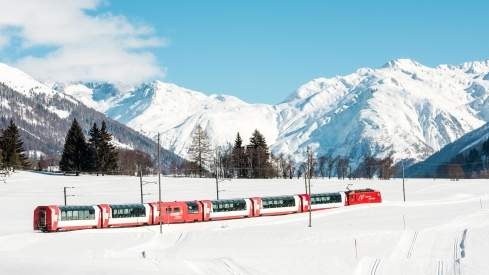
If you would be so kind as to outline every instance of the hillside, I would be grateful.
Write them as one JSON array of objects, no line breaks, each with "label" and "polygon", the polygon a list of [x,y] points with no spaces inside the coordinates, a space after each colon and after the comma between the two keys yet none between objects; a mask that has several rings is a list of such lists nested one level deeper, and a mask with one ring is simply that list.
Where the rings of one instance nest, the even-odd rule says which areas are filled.
[{"label": "hillside", "polygon": [[[100,123],[105,119],[109,131],[113,134],[115,144],[120,147],[138,149],[151,154],[155,152],[156,144],[149,138],[116,121],[93,109],[89,108],[71,96],[53,90],[20,71],[6,65],[0,64],[0,128],[5,128],[10,119],[13,119],[20,129],[26,150],[40,151],[45,154],[60,154],[63,147],[65,136],[73,118],[77,118],[86,133],[94,122]],[[172,161],[182,161],[179,157],[170,152],[165,150],[163,156],[167,165]]]}]

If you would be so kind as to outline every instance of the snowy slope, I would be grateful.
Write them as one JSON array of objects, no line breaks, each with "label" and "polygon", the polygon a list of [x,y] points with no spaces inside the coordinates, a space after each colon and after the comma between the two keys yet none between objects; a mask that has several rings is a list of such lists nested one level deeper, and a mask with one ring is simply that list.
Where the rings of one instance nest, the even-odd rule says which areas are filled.
[{"label": "snowy slope", "polygon": [[473,148],[477,148],[483,142],[489,139],[489,122],[481,127],[465,135],[459,139],[447,145],[437,152],[425,160],[410,167],[406,172],[408,176],[424,176],[424,177],[436,175],[437,170],[440,165],[450,163],[457,155],[468,151]]},{"label": "snowy slope", "polygon": [[[106,121],[108,129],[113,134],[115,146],[123,148],[137,149],[152,154],[156,145],[154,141],[125,125],[111,119],[97,110],[102,104],[87,107],[83,102],[91,102],[85,97],[82,91],[77,94],[68,95],[64,93],[57,87],[58,91],[49,86],[39,82],[28,75],[17,69],[0,63],[0,129],[5,128],[11,118],[19,128],[24,142],[24,149],[45,154],[60,154],[69,127],[73,118],[77,118],[86,134],[95,121],[99,125],[102,121]],[[99,101],[110,100],[117,94],[114,87],[108,84],[84,83],[86,93],[90,93],[90,97]],[[179,162],[183,160],[171,152],[163,150],[164,163],[169,165],[173,161]]]},{"label": "snowy slope", "polygon": [[17,68],[12,67],[2,63],[0,63],[0,82],[25,95],[26,96],[35,96],[41,94],[48,96],[54,96],[55,92],[45,84],[41,83]]},{"label": "snowy slope", "polygon": [[[246,140],[255,128],[263,132],[274,153],[292,154],[298,160],[302,158],[308,145],[318,154],[347,155],[355,162],[368,152],[380,157],[392,152],[396,160],[403,159],[422,160],[469,132],[481,126],[489,120],[489,61],[465,63],[461,65],[442,65],[432,68],[408,59],[397,59],[389,62],[379,69],[362,68],[349,75],[330,78],[319,78],[306,83],[278,105],[249,104],[231,96],[207,95],[171,84],[156,81],[144,84],[127,92],[117,94],[110,102],[111,107],[98,107],[111,117],[151,136],[160,131],[163,135],[163,145],[186,157],[192,131],[198,123],[207,129],[212,139],[212,143],[222,145],[233,141],[238,130]],[[106,103],[108,99],[98,100],[91,98],[92,106]]]},{"label": "snowy slope", "polygon": [[[74,186],[70,193],[77,196],[68,198],[68,204],[129,203],[139,201],[139,181],[136,177],[97,176],[63,177],[21,172],[10,177],[6,184],[0,184],[0,205],[3,217],[0,233],[0,274],[183,274],[187,275],[200,274],[282,274],[387,275],[454,274],[477,275],[488,274],[487,250],[489,243],[489,186],[485,180],[462,180],[456,183],[446,180],[407,179],[407,203],[402,203],[401,180],[379,181],[357,180],[353,181],[325,180],[312,180],[312,192],[342,191],[347,183],[354,183],[354,188],[369,187],[381,190],[384,200],[383,204],[355,206],[312,213],[312,228],[307,227],[307,213],[301,214],[199,223],[164,225],[162,236],[157,225],[134,228],[91,230],[44,234],[32,231],[32,215],[35,205],[63,204],[62,186]],[[231,198],[302,193],[304,188],[302,180],[240,180],[222,182],[223,198]],[[163,199],[170,200],[214,199],[215,182],[211,179],[179,178],[165,177]],[[147,202],[157,200],[157,185],[147,184],[145,190]]]}]

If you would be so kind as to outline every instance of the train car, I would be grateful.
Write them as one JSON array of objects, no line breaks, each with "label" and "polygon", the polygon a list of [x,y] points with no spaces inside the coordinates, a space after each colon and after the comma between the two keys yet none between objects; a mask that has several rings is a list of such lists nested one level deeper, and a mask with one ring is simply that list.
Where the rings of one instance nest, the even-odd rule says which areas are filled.
[{"label": "train car", "polygon": [[98,206],[100,207],[102,214],[102,228],[113,227],[125,227],[134,226],[149,225],[153,223],[153,212],[151,204],[102,204]]},{"label": "train car", "polygon": [[254,206],[255,212],[255,216],[280,215],[308,211],[309,203],[309,196],[304,194],[302,195],[279,196],[256,198],[252,199]]},{"label": "train car", "polygon": [[371,189],[359,189],[357,190],[350,190],[345,192],[346,196],[346,201],[347,199],[346,205],[352,205],[370,203],[378,203],[382,202],[381,192]]},{"label": "train car", "polygon": [[[199,222],[204,220],[204,213],[203,206],[202,202],[196,201],[176,201],[174,202],[161,202],[161,207],[162,211],[161,216],[162,223],[168,224],[169,223],[178,223]],[[160,221],[160,214],[158,204],[158,202],[151,203],[153,211],[153,224],[158,224]]]},{"label": "train car", "polygon": [[311,203],[311,210],[319,210],[332,208],[341,207],[346,205],[346,194],[343,192],[337,192],[333,193],[323,193],[311,194],[310,205]]},{"label": "train car", "polygon": [[39,206],[34,211],[34,230],[40,230],[45,232],[62,231],[96,228],[101,228],[102,226],[101,212],[99,206],[63,206],[51,205],[49,206]]},{"label": "train car", "polygon": [[251,199],[227,199],[223,200],[205,200],[201,201],[203,207],[204,221],[214,220],[233,219],[247,217],[253,217],[254,215],[253,204]]}]

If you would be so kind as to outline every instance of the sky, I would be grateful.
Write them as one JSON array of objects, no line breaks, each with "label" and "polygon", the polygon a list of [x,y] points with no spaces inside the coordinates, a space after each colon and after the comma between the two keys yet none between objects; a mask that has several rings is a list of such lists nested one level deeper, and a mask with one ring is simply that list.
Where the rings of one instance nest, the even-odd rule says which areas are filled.
[{"label": "sky", "polygon": [[0,0],[0,61],[20,68],[43,81],[110,81],[134,86],[143,81],[158,79],[209,94],[215,93],[233,95],[251,103],[279,103],[303,84],[315,78],[349,74],[361,67],[380,67],[391,59],[410,58],[429,66],[441,64],[458,64],[468,61],[489,59],[489,1],[416,1],[355,1],[351,0],[333,1],[252,0],[246,1],[187,1],[73,0],[20,1]]}]

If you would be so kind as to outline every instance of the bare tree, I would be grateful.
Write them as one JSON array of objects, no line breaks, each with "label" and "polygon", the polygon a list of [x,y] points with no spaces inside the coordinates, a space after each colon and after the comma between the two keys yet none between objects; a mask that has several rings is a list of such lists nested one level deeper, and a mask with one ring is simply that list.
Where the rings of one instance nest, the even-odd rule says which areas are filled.
[{"label": "bare tree", "polygon": [[197,125],[193,132],[192,137],[192,142],[187,152],[191,155],[191,160],[197,164],[198,169],[199,177],[202,177],[205,168],[211,159],[211,149],[208,136],[205,130],[199,125]]}]

